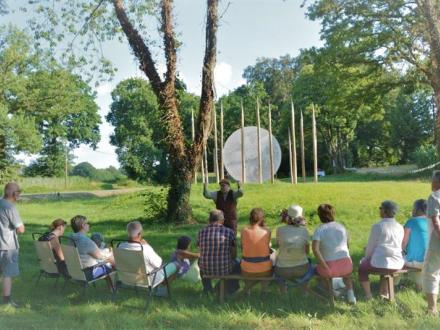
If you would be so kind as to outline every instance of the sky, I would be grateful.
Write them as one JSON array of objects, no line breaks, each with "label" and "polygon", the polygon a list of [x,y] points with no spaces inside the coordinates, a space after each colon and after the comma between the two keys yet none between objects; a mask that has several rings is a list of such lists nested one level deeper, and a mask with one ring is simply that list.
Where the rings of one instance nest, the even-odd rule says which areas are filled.
[{"label": "sky", "polygon": [[[318,22],[312,22],[306,18],[304,9],[299,7],[303,0],[222,0],[219,11],[222,15],[218,32],[217,46],[218,50],[215,80],[217,97],[223,95],[243,84],[242,73],[247,66],[255,64],[257,59],[263,57],[275,58],[288,54],[296,57],[301,49],[322,45],[319,36],[320,27]],[[111,165],[119,167],[115,149],[108,140],[114,129],[105,120],[111,101],[110,93],[119,82],[130,77],[143,77],[124,39],[124,43],[111,42],[103,45],[104,54],[119,69],[114,79],[95,88],[97,95],[97,102],[102,120],[100,127],[101,140],[96,151],[84,145],[74,151],[75,163],[87,161],[99,168],[105,168]],[[175,17],[177,29],[182,45],[178,53],[178,70],[190,93],[200,95],[201,79],[201,67],[204,55],[205,21],[206,0],[175,0]],[[15,23],[24,24],[26,17],[22,12],[6,18]],[[164,71],[164,60],[157,58],[157,66],[160,73]],[[34,158],[21,155],[20,157],[26,164]]]}]

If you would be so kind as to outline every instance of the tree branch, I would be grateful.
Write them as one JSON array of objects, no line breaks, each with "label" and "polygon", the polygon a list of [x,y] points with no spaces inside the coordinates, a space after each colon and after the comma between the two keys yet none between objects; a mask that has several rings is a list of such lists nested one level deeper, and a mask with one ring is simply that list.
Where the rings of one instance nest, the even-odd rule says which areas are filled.
[{"label": "tree branch", "polygon": [[154,60],[149,49],[137,30],[133,26],[128,17],[124,8],[122,0],[113,0],[113,3],[116,15],[121,26],[135,55],[140,63],[140,69],[146,74],[157,97],[159,98],[162,91],[162,81],[156,69]]},{"label": "tree branch", "polygon": [[176,44],[174,36],[173,27],[172,14],[173,0],[162,0],[162,27],[164,35],[164,42],[165,54],[167,66],[166,78],[165,79],[167,85],[171,83],[174,88],[175,83],[176,63]]},{"label": "tree branch", "polygon": [[216,46],[217,40],[216,35],[218,27],[218,0],[207,0],[207,13],[205,54],[203,63],[202,78],[202,86],[199,112],[196,123],[195,138],[189,153],[189,160],[190,164],[195,166],[200,163],[202,153],[203,145],[205,145],[210,131],[211,121],[211,114],[214,104],[214,70],[216,63]]}]

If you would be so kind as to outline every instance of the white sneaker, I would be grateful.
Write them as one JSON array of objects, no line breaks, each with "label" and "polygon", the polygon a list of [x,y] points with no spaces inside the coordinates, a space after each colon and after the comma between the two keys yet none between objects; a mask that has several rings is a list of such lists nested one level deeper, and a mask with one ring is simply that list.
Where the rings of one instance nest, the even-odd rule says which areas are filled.
[{"label": "white sneaker", "polygon": [[347,300],[350,304],[354,304],[353,305],[357,303],[356,296],[355,298],[354,291],[352,290],[347,290]]}]

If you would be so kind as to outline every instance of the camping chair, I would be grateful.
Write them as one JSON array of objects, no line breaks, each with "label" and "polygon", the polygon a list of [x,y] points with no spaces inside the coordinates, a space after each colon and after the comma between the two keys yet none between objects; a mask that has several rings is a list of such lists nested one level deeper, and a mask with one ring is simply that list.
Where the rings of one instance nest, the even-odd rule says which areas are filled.
[{"label": "camping chair", "polygon": [[[147,272],[143,251],[143,247],[141,243],[137,242],[129,242],[133,244],[139,244],[140,248],[139,250],[131,250],[119,248],[120,243],[127,242],[126,240],[112,240],[111,242],[112,248],[116,243],[116,248],[113,248],[115,263],[117,271],[118,281],[117,279],[114,294],[114,299],[116,299],[117,290],[123,287],[133,288],[137,293],[139,289],[148,289],[147,301],[147,305],[149,300],[148,297],[152,298],[154,291],[164,281],[167,289],[168,297],[171,297],[170,289],[165,268],[167,264],[162,265],[160,268],[151,272]],[[156,281],[156,275],[162,271],[164,278],[161,282]]]},{"label": "camping chair", "polygon": [[[106,274],[95,279],[88,280],[85,273],[86,268],[83,267],[81,261],[79,253],[75,242],[71,237],[61,236],[60,238],[68,241],[70,245],[60,244],[64,255],[65,261],[70,278],[71,281],[79,283],[83,285],[83,295],[85,295],[87,287],[92,283],[94,287],[96,282],[102,279],[105,279],[112,293],[114,289],[111,277],[114,273],[114,271],[109,274]],[[106,263],[103,262],[96,265],[102,265]],[[67,282],[66,280],[64,287],[66,286]]]},{"label": "camping chair", "polygon": [[32,237],[34,241],[34,245],[39,263],[40,271],[38,278],[35,285],[39,285],[38,284],[42,276],[46,278],[56,278],[56,286],[58,283],[58,279],[62,276],[59,272],[56,263],[55,257],[54,257],[51,245],[49,241],[41,241],[37,240],[44,234],[40,233],[32,233]]}]

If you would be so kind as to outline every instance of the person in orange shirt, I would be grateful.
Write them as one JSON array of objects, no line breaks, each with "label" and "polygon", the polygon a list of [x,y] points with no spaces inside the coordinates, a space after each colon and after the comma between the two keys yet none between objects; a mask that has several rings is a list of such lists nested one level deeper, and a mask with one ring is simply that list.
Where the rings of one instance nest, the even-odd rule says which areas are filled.
[{"label": "person in orange shirt", "polygon": [[[267,277],[272,275],[272,262],[270,258],[270,251],[271,231],[264,225],[264,211],[260,208],[255,208],[251,210],[249,221],[249,226],[245,227],[241,232],[242,255],[241,266],[241,272],[244,277]],[[244,293],[248,294],[253,286],[259,282],[251,280],[253,281],[245,281]],[[267,291],[269,281],[260,281],[261,283],[263,292]]]}]

